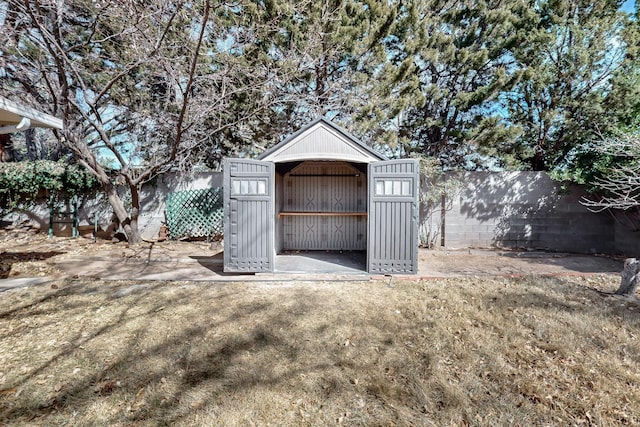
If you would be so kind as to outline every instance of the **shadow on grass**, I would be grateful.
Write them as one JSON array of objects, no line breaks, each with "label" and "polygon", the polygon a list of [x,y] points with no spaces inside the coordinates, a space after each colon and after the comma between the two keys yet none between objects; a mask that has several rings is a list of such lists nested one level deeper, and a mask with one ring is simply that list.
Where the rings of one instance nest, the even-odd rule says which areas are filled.
[{"label": "shadow on grass", "polygon": [[[576,314],[576,313],[597,315],[608,314],[612,316],[622,316],[623,318],[640,322],[640,318],[636,316],[628,316],[630,309],[640,309],[640,301],[636,298],[629,298],[616,295],[597,288],[577,283],[572,278],[528,276],[514,280],[526,286],[516,287],[499,295],[494,295],[486,303],[503,311],[509,312],[515,309],[523,309],[528,308],[565,313]],[[537,285],[541,281],[544,285]]]},{"label": "shadow on grass", "polygon": [[[8,375],[4,386],[15,390],[12,395],[0,393],[0,425],[73,423],[96,425],[131,424],[158,425],[235,423],[252,421],[260,425],[272,420],[282,425],[337,424],[341,416],[345,424],[449,425],[452,419],[472,424],[474,414],[495,418],[508,408],[517,418],[547,416],[546,409],[537,407],[539,394],[521,391],[527,376],[514,376],[504,366],[517,366],[519,348],[510,348],[526,341],[550,353],[582,316],[597,322],[604,312],[635,328],[637,313],[620,306],[620,299],[607,299],[572,280],[527,278],[481,283],[471,279],[450,291],[429,283],[400,283],[394,288],[372,283],[348,288],[322,284],[263,287],[258,284],[223,285],[210,283],[69,282],[69,286],[17,310],[4,312],[0,329],[19,331],[1,344],[26,342],[20,352],[7,351],[7,373],[25,366],[25,373]],[[553,329],[537,328],[546,316],[565,329],[547,346],[544,334]],[[44,324],[58,324],[66,331],[58,337],[49,337],[44,328]],[[589,340],[586,330],[576,330],[577,339]],[[28,357],[40,348],[43,353],[30,361]],[[508,414],[493,424],[507,425]],[[303,414],[312,410],[316,411],[309,422]],[[57,338],[57,345],[47,346],[49,338]],[[583,414],[581,406],[571,414]],[[540,376],[550,372],[540,368]]]},{"label": "shadow on grass", "polygon": [[[516,280],[526,285],[512,288],[485,299],[484,303],[487,310],[494,310],[505,315],[505,324],[520,334],[535,341],[538,346],[569,355],[584,341],[601,347],[600,343],[603,331],[593,325],[608,321],[615,322],[619,327],[634,330],[640,327],[640,300],[635,297],[623,297],[575,282],[572,278],[550,277],[541,278],[530,276]],[[555,331],[570,324],[574,325],[571,336],[560,335]],[[543,285],[538,285],[538,281],[542,281]]]},{"label": "shadow on grass", "polygon": [[[116,315],[96,328],[82,328],[64,336],[65,345],[30,369],[10,386],[14,390],[23,389],[24,395],[33,392],[29,389],[43,377],[58,376],[59,366],[71,363],[84,364],[78,360],[85,358],[102,365],[82,377],[67,378],[44,398],[14,400],[9,406],[0,392],[0,424],[10,424],[52,416],[72,408],[75,413],[88,411],[91,403],[97,399],[110,400],[112,395],[129,402],[130,406],[108,420],[113,423],[151,419],[173,424],[190,415],[194,409],[183,404],[194,391],[205,385],[218,393],[235,392],[257,386],[281,384],[300,374],[300,370],[274,371],[272,356],[291,363],[298,358],[298,349],[291,339],[283,338],[282,331],[291,329],[297,318],[312,308],[303,301],[299,302],[297,310],[281,312],[271,302],[255,301],[240,303],[234,300],[235,293],[222,290],[216,294],[215,307],[229,307],[222,312],[208,314],[208,307],[204,304],[193,310],[194,292],[176,296],[161,295],[163,284],[147,285],[114,300],[114,292],[131,285],[115,285],[103,282],[103,287],[97,290],[81,285],[72,285],[25,305],[2,313],[0,317],[3,321],[21,320],[28,316],[46,319],[54,317],[58,320],[72,317],[80,310],[91,311],[110,306]],[[160,313],[170,306],[172,313],[184,310],[194,315],[189,326],[167,324],[166,334],[152,337],[153,345],[144,345]],[[217,329],[227,328],[230,324],[251,325],[217,339],[210,339]],[[93,354],[87,354],[87,349],[104,341],[105,348]],[[118,337],[118,351],[106,346],[113,335]],[[321,364],[316,366],[303,365],[304,372],[323,369],[328,366]],[[202,405],[215,403],[216,392],[202,400]],[[168,378],[172,383],[171,391],[164,389],[163,384]],[[65,297],[79,297],[80,301],[65,303]],[[135,403],[144,394],[144,405]],[[23,332],[19,327],[16,333]]]},{"label": "shadow on grass", "polygon": [[43,311],[39,309],[41,305],[51,300],[75,294],[81,289],[85,292],[86,287],[78,284],[74,285],[66,285],[62,290],[51,291],[33,300],[21,305],[17,305],[7,310],[0,313],[0,320],[14,320],[26,317],[33,317],[34,315],[43,314]]}]

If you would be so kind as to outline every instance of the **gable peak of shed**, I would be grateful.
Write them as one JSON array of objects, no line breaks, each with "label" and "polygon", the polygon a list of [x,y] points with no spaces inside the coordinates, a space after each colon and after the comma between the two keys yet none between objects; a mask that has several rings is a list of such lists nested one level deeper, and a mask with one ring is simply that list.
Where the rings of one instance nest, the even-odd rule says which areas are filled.
[{"label": "gable peak of shed", "polygon": [[360,163],[368,163],[387,159],[387,158],[362,142],[345,130],[323,117],[312,122],[270,149],[261,154],[257,159],[277,163],[308,160],[345,161]]}]

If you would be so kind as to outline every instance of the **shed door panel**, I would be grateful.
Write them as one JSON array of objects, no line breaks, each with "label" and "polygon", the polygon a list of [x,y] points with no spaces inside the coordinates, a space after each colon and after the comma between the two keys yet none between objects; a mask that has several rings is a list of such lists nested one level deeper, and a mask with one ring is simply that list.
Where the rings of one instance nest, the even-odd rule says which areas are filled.
[{"label": "shed door panel", "polygon": [[224,272],[271,272],[274,268],[274,176],[274,163],[240,159],[224,159]]},{"label": "shed door panel", "polygon": [[413,159],[376,162],[369,164],[369,207],[368,216],[369,222],[367,260],[368,270],[371,273],[389,274],[394,273],[417,273],[418,261],[418,193],[419,185],[418,161]]}]

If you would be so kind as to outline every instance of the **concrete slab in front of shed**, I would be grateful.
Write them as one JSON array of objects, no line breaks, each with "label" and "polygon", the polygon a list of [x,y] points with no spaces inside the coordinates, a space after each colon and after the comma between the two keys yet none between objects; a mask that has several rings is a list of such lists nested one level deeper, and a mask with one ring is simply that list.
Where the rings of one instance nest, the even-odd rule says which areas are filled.
[{"label": "concrete slab in front of shed", "polygon": [[362,251],[296,251],[278,254],[275,259],[275,273],[304,274],[366,274],[366,252]]}]

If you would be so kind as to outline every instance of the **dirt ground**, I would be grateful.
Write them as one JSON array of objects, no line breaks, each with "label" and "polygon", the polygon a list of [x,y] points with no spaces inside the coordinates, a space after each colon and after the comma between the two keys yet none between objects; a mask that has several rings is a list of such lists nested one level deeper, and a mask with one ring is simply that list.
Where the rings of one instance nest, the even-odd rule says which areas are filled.
[{"label": "dirt ground", "polygon": [[69,272],[60,267],[66,260],[78,258],[100,258],[117,262],[136,260],[143,261],[148,260],[151,256],[155,259],[177,259],[192,256],[214,256],[221,252],[221,248],[206,242],[173,242],[169,241],[154,243],[145,242],[138,245],[130,245],[126,242],[114,242],[107,240],[86,238],[56,237],[50,238],[44,233],[39,233],[29,230],[22,230],[0,229],[0,279],[23,277],[33,277],[44,276],[61,277],[66,276]]},{"label": "dirt ground", "polygon": [[[109,279],[174,280],[233,280],[222,272],[222,244],[202,241],[182,241],[144,242],[139,245],[86,238],[49,237],[45,234],[22,229],[0,229],[0,279],[11,279],[31,277],[91,277]],[[419,255],[419,269],[417,278],[428,278],[470,276],[519,276],[535,274],[546,275],[557,275],[618,273],[622,270],[623,258],[610,256],[522,251],[509,251],[489,249],[445,250],[429,250],[421,249]],[[249,276],[243,275],[236,278],[246,280]],[[278,272],[278,280],[283,272]]]}]

